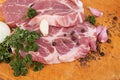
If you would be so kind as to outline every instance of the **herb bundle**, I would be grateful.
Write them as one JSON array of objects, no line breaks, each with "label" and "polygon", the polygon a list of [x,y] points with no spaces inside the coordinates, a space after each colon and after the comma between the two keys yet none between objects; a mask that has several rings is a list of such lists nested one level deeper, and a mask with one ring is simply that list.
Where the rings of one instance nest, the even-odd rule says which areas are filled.
[{"label": "herb bundle", "polygon": [[[27,74],[28,70],[28,68],[32,65],[34,65],[34,69],[32,70],[36,71],[40,70],[44,67],[43,64],[42,64],[38,62],[32,61],[32,56],[29,54],[26,55],[25,58],[21,57],[20,53],[20,49],[21,50],[27,53],[27,52],[32,51],[36,51],[38,50],[38,46],[36,42],[36,39],[40,38],[40,37],[39,33],[35,32],[36,31],[31,31],[31,32],[27,30],[19,29],[21,28],[16,28],[10,36],[6,37],[7,38],[3,41],[5,42],[0,43],[0,62],[5,62],[9,63],[10,61],[10,65],[14,71],[14,75],[17,76],[23,75],[23,76]],[[11,48],[13,48],[16,54],[12,54],[12,52]]]}]

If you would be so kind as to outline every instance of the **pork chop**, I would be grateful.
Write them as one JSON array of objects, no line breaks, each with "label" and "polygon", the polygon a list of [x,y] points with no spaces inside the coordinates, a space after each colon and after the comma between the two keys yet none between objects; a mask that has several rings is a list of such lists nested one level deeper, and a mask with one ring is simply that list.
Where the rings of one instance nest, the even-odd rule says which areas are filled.
[{"label": "pork chop", "polygon": [[6,1],[3,5],[2,3],[1,10],[3,11],[1,11],[3,15],[3,17],[5,20],[5,21],[9,26],[14,27],[16,26],[16,23],[20,22],[26,15],[28,8],[34,1],[35,0],[6,0]]},{"label": "pork chop", "polygon": [[[25,56],[27,54],[31,54],[33,58],[33,60],[38,61],[42,63],[48,64],[52,64],[64,62],[70,62],[75,60],[81,57],[83,57],[91,50],[95,51],[96,49],[96,37],[97,39],[96,28],[94,26],[87,22],[83,22],[85,23],[75,25],[75,26],[63,28],[61,27],[50,26],[49,33],[47,37],[41,37],[41,38],[37,40],[37,42],[39,46],[39,48],[37,52],[34,52],[32,51],[28,53],[26,53],[22,51],[21,54],[23,56]],[[40,32],[39,27],[32,26],[30,27],[24,27],[24,29],[32,31],[35,31]]]},{"label": "pork chop", "polygon": [[32,8],[36,9],[39,14],[39,15],[32,19],[29,23],[29,25],[35,25],[39,24],[42,19],[46,19],[48,21],[49,25],[53,26],[62,27],[69,27],[75,25],[79,23],[82,23],[84,19],[84,15],[83,17],[84,12],[83,5],[81,1],[79,0],[40,0],[36,2],[32,7]]},{"label": "pork chop", "polygon": [[30,25],[35,25],[39,24],[42,19],[46,19],[49,23],[49,25],[56,26],[65,27],[69,27],[74,25],[78,23],[82,23],[83,21],[84,16],[83,15],[84,11],[83,6],[81,1],[77,0],[5,0],[7,1],[3,4],[1,10],[2,8],[3,16],[4,18],[6,23],[10,25],[11,27],[16,26],[16,24],[23,22],[27,19],[25,18],[23,18],[27,15],[27,11],[29,7],[31,7],[36,10],[37,10],[38,14],[38,16],[37,16],[30,21],[29,24]]},{"label": "pork chop", "polygon": [[[49,33],[46,37],[44,36],[40,37],[37,41],[38,45],[39,46],[38,51],[34,52],[35,51],[31,51],[27,53],[21,50],[20,53],[24,58],[26,54],[31,54],[34,61],[37,61],[46,64],[54,64],[64,62],[70,62],[75,60],[81,57],[84,57],[90,50],[95,51],[96,51],[96,44],[97,36],[100,41],[105,42],[108,38],[106,32],[106,28],[102,27],[99,27],[97,28],[89,23],[90,22],[84,22],[84,15],[83,17],[84,11],[83,6],[81,1],[79,0],[7,0],[5,4],[3,4],[2,8],[5,20],[8,24],[12,25],[16,25],[17,23],[20,27],[20,28],[31,31],[35,31],[39,33],[40,33],[39,25],[42,19],[46,19],[49,24]],[[26,14],[28,7],[31,7],[38,11],[38,15],[36,16],[27,22],[25,21],[22,22],[21,20]],[[22,24],[18,24],[18,23],[20,23]],[[104,34],[105,32],[105,36]]]}]

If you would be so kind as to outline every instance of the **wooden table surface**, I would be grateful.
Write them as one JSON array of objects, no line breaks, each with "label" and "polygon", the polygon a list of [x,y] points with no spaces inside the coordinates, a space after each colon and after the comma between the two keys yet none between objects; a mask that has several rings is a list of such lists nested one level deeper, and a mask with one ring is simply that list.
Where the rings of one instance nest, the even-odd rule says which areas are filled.
[{"label": "wooden table surface", "polygon": [[[32,69],[29,69],[29,74],[28,72],[27,76],[14,77],[13,74],[13,72],[8,64],[2,63],[0,65],[0,80],[120,80],[120,0],[82,0],[84,4],[85,10],[85,14],[87,15],[91,14],[90,13],[87,7],[91,6],[92,7],[96,8],[104,12],[104,16],[103,17],[97,18],[97,24],[99,24],[103,25],[107,27],[111,35],[109,38],[113,41],[112,42],[111,44],[105,43],[102,44],[101,50],[105,52],[105,56],[100,58],[99,60],[93,60],[88,63],[88,66],[80,66],[80,62],[77,61],[69,63],[64,63],[53,65],[45,65],[45,68],[42,70],[38,72],[33,72]],[[118,17],[118,20],[114,21],[113,22],[113,17],[116,16]],[[0,2],[4,1],[5,0],[0,0]]]}]

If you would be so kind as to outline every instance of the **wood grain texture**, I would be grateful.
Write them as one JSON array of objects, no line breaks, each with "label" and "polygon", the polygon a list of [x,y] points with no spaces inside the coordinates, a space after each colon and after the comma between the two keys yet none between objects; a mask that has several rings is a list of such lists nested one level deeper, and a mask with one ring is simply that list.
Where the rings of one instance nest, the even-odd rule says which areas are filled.
[{"label": "wood grain texture", "polygon": [[[99,18],[97,18],[97,24],[101,24],[102,25],[107,26],[108,29],[111,34],[111,37],[109,37],[112,41],[112,43],[110,44],[106,43],[102,44],[102,51],[104,51],[106,53],[104,57],[100,58],[100,60],[94,60],[89,62],[88,65],[90,66],[86,66],[84,67],[79,65],[81,64],[77,61],[69,63],[64,63],[53,65],[45,65],[45,68],[42,70],[38,72],[33,72],[31,68],[28,73],[27,76],[14,77],[13,74],[13,72],[8,64],[2,63],[0,65],[0,80],[36,80],[120,80],[120,0],[82,0],[84,4],[85,10],[85,14],[87,15],[91,14],[90,13],[88,9],[89,6],[96,8],[104,12],[104,16]],[[117,24],[113,24],[113,17],[116,16],[118,17],[118,20],[114,22],[118,23]]]}]

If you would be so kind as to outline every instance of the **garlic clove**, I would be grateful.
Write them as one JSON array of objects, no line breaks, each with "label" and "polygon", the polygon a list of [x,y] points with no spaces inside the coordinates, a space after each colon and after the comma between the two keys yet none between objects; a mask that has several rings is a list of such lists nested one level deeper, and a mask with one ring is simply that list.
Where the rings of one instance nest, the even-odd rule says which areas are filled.
[{"label": "garlic clove", "polygon": [[0,43],[2,43],[6,37],[10,35],[11,31],[8,25],[5,23],[1,21],[0,22]]},{"label": "garlic clove", "polygon": [[42,19],[44,20],[41,20],[39,27],[41,32],[43,35],[43,36],[47,36],[49,32],[49,25],[47,20],[46,19]]}]

